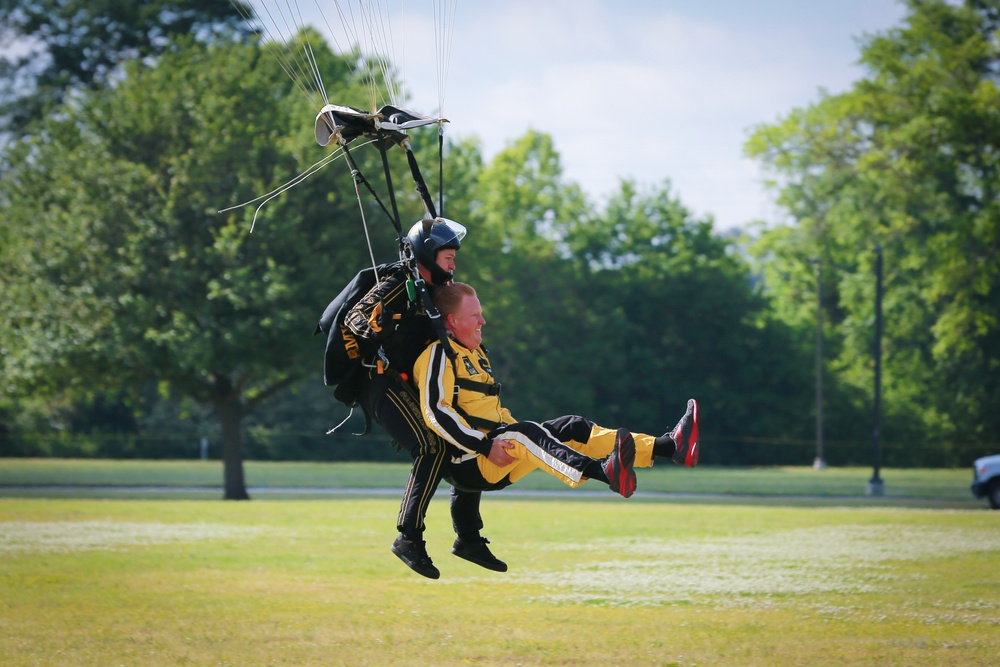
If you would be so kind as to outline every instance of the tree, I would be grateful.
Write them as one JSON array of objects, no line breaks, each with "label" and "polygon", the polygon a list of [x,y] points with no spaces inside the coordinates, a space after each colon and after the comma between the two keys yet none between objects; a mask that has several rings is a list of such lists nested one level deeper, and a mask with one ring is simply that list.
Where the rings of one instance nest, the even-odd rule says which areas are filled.
[{"label": "tree", "polygon": [[[164,391],[189,396],[216,408],[223,442],[226,499],[247,498],[242,469],[241,420],[261,402],[308,373],[318,376],[322,345],[308,346],[317,317],[330,297],[366,260],[348,169],[339,162],[263,208],[250,235],[253,206],[218,215],[219,208],[251,199],[289,180],[322,155],[312,138],[313,109],[304,107],[274,58],[254,44],[205,46],[186,39],[151,68],[134,61],[114,89],[93,92],[41,123],[37,132],[15,143],[8,153],[0,184],[0,199],[8,213],[0,224],[0,234],[13,242],[0,249],[0,265],[9,325],[0,334],[6,390],[52,393],[75,388],[139,388],[154,380]],[[337,99],[353,98],[347,62],[319,49],[316,55]]]},{"label": "tree", "polygon": [[845,94],[825,96],[808,108],[795,110],[779,124],[758,128],[746,148],[772,171],[780,201],[793,217],[793,228],[765,232],[760,250],[771,259],[767,283],[777,294],[788,294],[806,259],[818,256],[838,268],[827,313],[838,339],[839,357],[833,362],[839,377],[857,388],[870,387],[874,279],[871,271],[876,243],[884,249],[886,266],[884,395],[887,410],[897,416],[897,438],[950,442],[952,462],[963,462],[1000,439],[1000,372],[1000,113],[998,28],[1000,24],[1000,1],[967,0],[960,5],[942,0],[909,0],[904,25],[863,41],[861,61],[869,74]]},{"label": "tree", "polygon": [[602,211],[593,209],[574,184],[563,182],[559,155],[548,136],[531,132],[511,144],[480,172],[471,215],[469,249],[463,248],[461,274],[480,291],[488,322],[487,343],[498,342],[491,358],[516,417],[541,420],[569,412],[585,414],[599,421],[659,433],[673,426],[674,413],[692,396],[699,397],[712,422],[714,461],[734,463],[766,461],[735,441],[719,449],[715,444],[732,435],[787,436],[810,429],[798,415],[808,411],[811,363],[792,346],[788,327],[768,316],[769,305],[752,283],[749,267],[734,251],[733,242],[713,233],[712,220],[697,220],[665,186],[642,188],[627,180]]},{"label": "tree", "polygon": [[800,436],[805,429],[801,415],[808,412],[808,367],[788,327],[770,317],[770,304],[762,296],[732,239],[714,233],[712,219],[697,219],[670,190],[670,185],[641,187],[627,180],[596,220],[574,225],[565,233],[596,320],[606,320],[596,357],[601,360],[593,375],[597,414],[605,413],[607,422],[633,424],[648,432],[661,432],[672,426],[673,413],[691,397],[697,397],[710,428],[706,432],[712,443],[705,451],[708,460],[723,463],[752,463],[779,459],[774,452],[759,453],[744,445],[746,436],[774,439]]},{"label": "tree", "polygon": [[125,3],[114,0],[0,0],[0,43],[19,41],[23,54],[0,61],[0,115],[7,129],[19,134],[31,123],[58,107],[69,91],[93,88],[104,85],[125,60],[145,59],[168,50],[175,36],[193,35],[206,39],[223,33],[247,37],[250,31],[240,12],[249,13],[249,6],[240,2],[238,11],[229,0],[131,0]]},{"label": "tree", "polygon": [[[580,383],[537,383],[538,371],[553,377],[569,377],[548,364],[559,363],[560,355],[550,356],[565,333],[580,327],[580,289],[573,281],[572,267],[560,253],[557,242],[559,231],[574,219],[590,216],[590,209],[577,185],[564,183],[559,157],[550,136],[530,131],[512,142],[479,172],[473,191],[468,249],[463,248],[460,278],[476,286],[488,313],[495,313],[487,334],[488,340],[504,341],[492,357],[492,363],[509,388],[513,408],[526,407],[518,413],[526,419],[548,418],[568,394],[577,398],[576,410],[583,411],[588,406],[578,401],[584,389]],[[552,314],[560,312],[574,314],[557,321]],[[526,369],[536,371],[527,376]]]}]

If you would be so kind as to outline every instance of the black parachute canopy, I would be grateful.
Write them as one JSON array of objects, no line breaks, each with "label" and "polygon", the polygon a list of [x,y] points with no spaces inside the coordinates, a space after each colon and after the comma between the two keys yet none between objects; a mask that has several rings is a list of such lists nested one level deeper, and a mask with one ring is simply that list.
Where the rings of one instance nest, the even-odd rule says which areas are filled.
[{"label": "black parachute canopy", "polygon": [[335,139],[339,142],[348,143],[359,136],[367,136],[374,139],[386,139],[399,145],[406,139],[405,130],[416,127],[448,121],[426,116],[388,105],[384,106],[374,113],[369,113],[353,107],[326,104],[317,114],[314,127],[315,140],[322,146],[327,146]]}]

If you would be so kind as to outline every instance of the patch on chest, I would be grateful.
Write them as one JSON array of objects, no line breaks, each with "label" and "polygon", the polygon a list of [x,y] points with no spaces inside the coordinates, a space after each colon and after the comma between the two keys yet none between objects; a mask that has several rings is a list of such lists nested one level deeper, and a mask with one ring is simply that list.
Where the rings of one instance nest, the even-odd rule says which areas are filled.
[{"label": "patch on chest", "polygon": [[479,355],[479,362],[481,367],[488,375],[492,376],[492,372],[491,367],[489,361],[485,356]]},{"label": "patch on chest", "polygon": [[475,366],[469,357],[463,355],[462,359],[464,363],[466,370],[469,375],[479,375],[479,370]]}]

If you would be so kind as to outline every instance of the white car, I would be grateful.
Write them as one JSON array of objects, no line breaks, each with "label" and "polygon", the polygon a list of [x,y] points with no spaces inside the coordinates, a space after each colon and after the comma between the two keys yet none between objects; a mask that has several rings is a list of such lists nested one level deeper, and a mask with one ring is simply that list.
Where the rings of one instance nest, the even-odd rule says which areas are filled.
[{"label": "white car", "polygon": [[978,498],[986,497],[992,509],[1000,509],[1000,454],[977,459],[973,464],[974,476],[971,490],[974,496]]}]

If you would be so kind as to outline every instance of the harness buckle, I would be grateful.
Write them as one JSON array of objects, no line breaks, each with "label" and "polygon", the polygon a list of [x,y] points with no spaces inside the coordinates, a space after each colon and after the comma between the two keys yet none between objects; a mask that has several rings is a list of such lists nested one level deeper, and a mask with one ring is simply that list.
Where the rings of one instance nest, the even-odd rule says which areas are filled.
[{"label": "harness buckle", "polygon": [[376,355],[371,361],[362,361],[362,365],[367,368],[375,370],[379,374],[384,374],[390,367],[390,363],[381,346],[376,350]]}]

